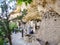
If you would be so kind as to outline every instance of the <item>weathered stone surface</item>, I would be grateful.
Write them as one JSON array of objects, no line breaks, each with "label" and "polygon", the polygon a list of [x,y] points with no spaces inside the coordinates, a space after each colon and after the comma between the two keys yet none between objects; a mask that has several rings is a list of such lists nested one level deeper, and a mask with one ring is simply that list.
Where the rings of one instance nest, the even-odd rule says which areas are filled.
[{"label": "weathered stone surface", "polygon": [[[46,14],[47,15],[47,18],[42,19],[42,21],[40,26],[40,30],[38,31],[37,37],[40,38],[41,40],[48,41],[50,43],[50,45],[58,45],[58,43],[60,43],[60,17],[58,15],[55,15],[53,17],[49,13],[48,15]],[[48,16],[49,15],[49,17]],[[50,17],[50,18],[49,18]]]}]

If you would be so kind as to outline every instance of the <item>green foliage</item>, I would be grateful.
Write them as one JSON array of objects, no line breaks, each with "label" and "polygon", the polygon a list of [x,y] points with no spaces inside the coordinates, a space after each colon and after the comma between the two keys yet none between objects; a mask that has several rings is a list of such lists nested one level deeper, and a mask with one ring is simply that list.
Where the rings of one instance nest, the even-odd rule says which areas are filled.
[{"label": "green foliage", "polygon": [[22,20],[23,17],[27,14],[27,10],[25,8],[22,12],[21,10],[22,14],[21,16],[17,16],[18,19]]},{"label": "green foliage", "polygon": [[19,5],[21,5],[23,1],[24,0],[18,0],[17,3]]},{"label": "green foliage", "polygon": [[2,21],[0,21],[0,36],[4,36],[5,34],[5,29],[3,25]]},{"label": "green foliage", "polygon": [[17,4],[20,5],[23,3],[21,2],[25,2],[26,6],[29,2],[29,4],[33,1],[31,0],[17,0]]},{"label": "green foliage", "polygon": [[[3,25],[2,21],[0,21],[0,37],[6,36],[7,33],[7,31],[13,31],[14,30],[14,28],[17,28],[17,24],[14,22],[9,23],[9,26],[7,24],[8,23],[7,20],[4,20],[4,22],[8,30],[5,30],[5,27]],[[10,28],[8,29],[8,27]],[[9,30],[10,29],[10,30]]]},{"label": "green foliage", "polygon": [[[0,45],[3,45],[4,40],[2,40],[4,35],[5,35],[3,24],[1,20],[0,21]],[[1,37],[2,37],[2,38],[1,39]]]},{"label": "green foliage", "polygon": [[5,33],[4,31],[0,29],[0,37],[2,37],[6,34]]},{"label": "green foliage", "polygon": [[17,16],[18,19],[22,20],[23,16]]},{"label": "green foliage", "polygon": [[11,3],[13,0],[10,0]]},{"label": "green foliage", "polygon": [[27,14],[27,10],[25,8],[22,12],[22,14],[23,16]]},{"label": "green foliage", "polygon": [[4,39],[3,41],[1,37],[0,39],[0,45],[3,45]]},{"label": "green foliage", "polygon": [[15,22],[11,22],[9,25],[10,29],[13,30],[15,28],[17,28],[17,24]]}]

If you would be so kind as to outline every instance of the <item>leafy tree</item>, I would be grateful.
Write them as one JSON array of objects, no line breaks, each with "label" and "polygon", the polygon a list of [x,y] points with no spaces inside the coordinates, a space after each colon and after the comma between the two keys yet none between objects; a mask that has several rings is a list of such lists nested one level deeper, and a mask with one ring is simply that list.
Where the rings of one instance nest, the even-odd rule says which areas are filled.
[{"label": "leafy tree", "polygon": [[[16,27],[17,27],[15,23],[10,23],[11,20],[9,20],[10,14],[7,12],[9,12],[8,8],[8,4],[6,4],[6,0],[5,0],[1,3],[2,5],[1,4],[2,13],[0,17],[0,39],[1,37],[4,38],[8,38],[9,40],[10,45],[12,45],[11,36],[11,30],[12,30]],[[27,5],[27,3],[31,3],[32,0],[18,0],[18,2],[17,0],[18,4],[22,4],[22,2],[25,2]],[[17,17],[22,20],[23,17],[27,14],[27,10],[24,9],[22,12],[22,16]],[[12,0],[9,1],[12,2]]]},{"label": "leafy tree", "polygon": [[12,30],[9,25],[10,23],[10,19],[9,21],[10,14],[7,12],[9,11],[8,8],[8,3],[7,5],[6,0],[5,0],[0,4],[2,4],[1,7],[2,11],[2,15],[0,17],[0,37],[4,38],[8,38],[9,40],[10,45],[12,45],[11,36],[11,30]]},{"label": "leafy tree", "polygon": [[22,14],[21,16],[17,16],[18,19],[22,20],[23,17],[27,14],[27,10],[25,8],[22,12],[21,10]]},{"label": "leafy tree", "polygon": [[17,4],[20,5],[24,2],[25,2],[26,6],[29,2],[29,4],[33,1],[31,0],[17,0]]},{"label": "leafy tree", "polygon": [[1,38],[0,39],[0,45],[3,45],[4,40]]},{"label": "leafy tree", "polygon": [[16,23],[14,22],[10,22],[9,27],[11,30],[11,31],[15,30],[13,29],[18,27]]}]

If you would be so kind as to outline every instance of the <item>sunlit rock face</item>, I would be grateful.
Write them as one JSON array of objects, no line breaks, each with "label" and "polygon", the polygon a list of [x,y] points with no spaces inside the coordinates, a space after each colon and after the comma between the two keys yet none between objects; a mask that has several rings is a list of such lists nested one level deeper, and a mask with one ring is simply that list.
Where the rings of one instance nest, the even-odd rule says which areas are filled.
[{"label": "sunlit rock face", "polygon": [[[33,4],[32,2],[33,6],[31,7],[36,7],[37,10],[39,10],[37,11],[41,13],[41,11],[45,12],[43,13],[45,14],[42,13],[44,15],[42,19],[41,25],[40,26],[40,30],[36,33],[39,33],[35,36],[38,38],[42,40],[47,41],[51,44],[49,45],[59,45],[60,43],[60,0],[46,0],[46,4],[44,8],[43,5],[43,3],[41,3],[45,0],[36,0],[38,1],[34,0],[33,0]],[[52,11],[49,11],[50,10]],[[54,10],[54,11],[53,12],[53,10]]]},{"label": "sunlit rock face", "polygon": [[[41,14],[43,15],[44,11],[45,12],[49,10],[53,10],[57,12],[59,15],[60,13],[60,3],[59,5],[60,1],[60,0],[33,0],[33,1],[29,6],[29,8],[27,8],[28,12],[27,11],[28,14],[23,18],[26,19],[26,21],[29,16],[33,17],[33,15],[40,15],[38,14],[42,15]],[[45,7],[42,6],[45,4]],[[43,13],[41,13],[42,11]],[[29,18],[28,20],[30,20]],[[36,13],[35,14],[35,12],[36,12]]]},{"label": "sunlit rock face", "polygon": [[[60,14],[60,0],[37,0],[37,1],[36,0],[33,0],[32,5],[33,7],[36,6],[36,7],[39,7],[44,5],[45,6],[44,9],[46,9],[49,10],[51,8],[53,9]],[[40,5],[38,6],[38,5]],[[42,8],[43,8],[43,7]]]},{"label": "sunlit rock face", "polygon": [[12,12],[10,14],[9,20],[16,18],[17,16],[21,16],[20,9],[21,11],[20,6],[17,6],[15,10]]},{"label": "sunlit rock face", "polygon": [[[45,3],[43,3],[44,2],[44,0],[33,0],[33,1],[30,6],[32,7],[29,10],[28,12],[29,12],[26,17],[27,20],[27,17],[30,18],[30,19],[28,19],[29,20],[34,17],[33,15],[37,16],[36,15],[39,15],[39,13],[42,14],[43,16],[42,16],[42,20],[40,25],[40,30],[39,29],[36,36],[36,38],[38,38],[44,41],[48,41],[50,43],[50,45],[59,45],[60,44],[60,0],[45,0]],[[39,12],[39,13],[35,13],[36,11]],[[41,13],[41,10],[43,13]],[[45,4],[45,6],[43,6]],[[49,10],[51,10],[50,12]],[[45,3],[46,3],[46,4]],[[34,9],[35,9],[35,10]],[[54,11],[53,11],[54,10]],[[31,17],[30,17],[31,16]]]},{"label": "sunlit rock face", "polygon": [[22,19],[25,20],[27,22],[31,20],[40,19],[42,18],[38,13],[37,11],[32,11],[34,12],[30,12]]},{"label": "sunlit rock face", "polygon": [[53,8],[56,12],[60,14],[60,0],[47,0],[47,7],[49,7]]},{"label": "sunlit rock face", "polygon": [[42,40],[47,41],[51,44],[49,45],[58,45],[60,42],[60,15],[57,13],[53,11],[49,11],[45,12],[45,13],[40,25],[40,30],[39,30],[37,35],[35,36],[38,38]]},{"label": "sunlit rock face", "polygon": [[60,0],[57,0],[56,3],[55,9],[57,13],[58,12],[60,15]]}]

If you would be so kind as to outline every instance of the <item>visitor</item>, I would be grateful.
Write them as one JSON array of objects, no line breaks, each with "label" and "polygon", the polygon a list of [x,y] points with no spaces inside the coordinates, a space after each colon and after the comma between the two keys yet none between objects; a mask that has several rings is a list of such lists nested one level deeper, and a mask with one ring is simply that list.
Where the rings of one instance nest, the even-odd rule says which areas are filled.
[{"label": "visitor", "polygon": [[34,34],[33,30],[32,30],[28,33],[30,34]]},{"label": "visitor", "polygon": [[22,30],[22,38],[23,36],[23,28]]}]

